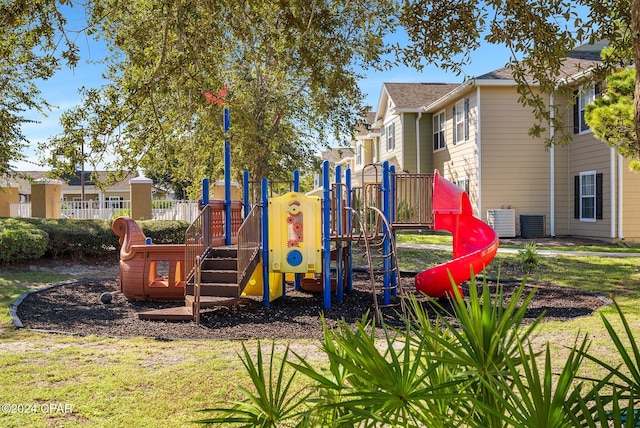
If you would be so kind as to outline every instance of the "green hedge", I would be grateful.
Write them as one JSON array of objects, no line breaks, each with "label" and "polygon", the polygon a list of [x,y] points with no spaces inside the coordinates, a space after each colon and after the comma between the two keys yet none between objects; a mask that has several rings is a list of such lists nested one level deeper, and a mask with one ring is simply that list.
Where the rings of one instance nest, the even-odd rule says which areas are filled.
[{"label": "green hedge", "polygon": [[190,224],[184,221],[164,220],[144,220],[140,221],[137,221],[146,237],[151,237],[154,244],[183,244],[185,239],[185,233]]},{"label": "green hedge", "polygon": [[38,259],[45,254],[49,241],[49,237],[47,233],[37,227],[25,222],[20,221],[19,219],[7,218],[4,219],[0,218],[0,264],[6,265],[15,262]]},{"label": "green hedge", "polygon": [[[46,254],[54,258],[68,258],[79,260],[88,257],[95,257],[106,256],[117,257],[119,249],[119,239],[111,228],[112,220],[54,219],[22,218],[0,218],[0,262],[5,264],[22,260],[37,259]],[[184,234],[190,223],[178,221],[159,221],[150,220],[138,222],[147,237],[151,237],[154,243],[184,244]]]}]

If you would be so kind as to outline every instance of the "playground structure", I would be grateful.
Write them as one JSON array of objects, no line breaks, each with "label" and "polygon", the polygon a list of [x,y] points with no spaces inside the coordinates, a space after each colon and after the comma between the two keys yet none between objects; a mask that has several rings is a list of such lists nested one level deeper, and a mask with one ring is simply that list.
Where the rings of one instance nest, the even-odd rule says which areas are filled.
[{"label": "playground structure", "polygon": [[[440,176],[437,170],[434,174],[396,174],[394,168],[387,163],[369,165],[375,172],[376,179],[360,188],[351,188],[351,171],[346,169],[343,176],[340,165],[335,167],[335,182],[331,184],[329,162],[324,162],[322,198],[310,197],[300,193],[298,174],[294,172],[292,191],[278,197],[271,197],[268,179],[262,179],[260,201],[252,201],[248,172],[244,174],[243,201],[230,200],[229,172],[225,174],[225,200],[209,200],[208,180],[203,180],[202,211],[185,233],[185,245],[158,245],[149,243],[133,220],[118,217],[112,226],[121,241],[120,280],[121,290],[127,298],[134,300],[184,300],[185,306],[141,313],[140,317],[146,319],[198,319],[201,308],[233,305],[241,296],[259,296],[266,307],[273,300],[286,297],[286,280],[293,281],[295,290],[305,289],[305,285],[313,284],[322,292],[324,308],[331,308],[332,297],[341,302],[352,287],[352,252],[354,244],[364,248],[376,316],[382,307],[403,304],[402,289],[395,246],[395,232],[402,229],[447,230],[453,235],[453,260],[427,269],[415,276],[416,291],[438,298],[454,294],[452,280],[458,285],[489,265],[497,250],[498,240],[495,230],[474,216],[466,193]],[[376,274],[384,278],[381,285],[374,280]]]}]

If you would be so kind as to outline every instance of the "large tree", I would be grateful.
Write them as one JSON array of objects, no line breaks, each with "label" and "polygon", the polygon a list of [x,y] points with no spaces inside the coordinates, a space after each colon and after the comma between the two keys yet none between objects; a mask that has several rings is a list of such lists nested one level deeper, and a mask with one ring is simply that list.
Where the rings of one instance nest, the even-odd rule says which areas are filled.
[{"label": "large tree", "polygon": [[[240,1],[214,0],[143,0],[135,2],[116,0],[96,0],[91,10],[93,30],[107,41],[113,54],[109,59],[108,84],[100,89],[86,89],[83,104],[65,113],[62,118],[64,132],[48,143],[51,164],[61,171],[72,169],[79,162],[103,162],[111,157],[113,169],[124,170],[143,167],[176,182],[197,181],[202,177],[221,178],[223,156],[222,101],[231,112],[232,126],[228,137],[231,142],[234,171],[249,170],[253,179],[291,177],[292,169],[304,166],[314,155],[317,145],[331,139],[349,141],[356,122],[364,113],[363,96],[358,87],[358,67],[376,64],[385,52],[383,37],[392,27],[397,5],[391,0],[308,0],[280,1],[262,0]],[[228,94],[220,93],[228,83]]]},{"label": "large tree", "polygon": [[72,66],[78,61],[77,49],[74,43],[66,37],[64,30],[65,19],[60,10],[61,5],[67,2],[48,0],[16,0],[0,2],[0,177],[12,173],[11,162],[24,159],[23,150],[28,143],[22,131],[22,126],[30,121],[26,116],[27,110],[37,110],[45,114],[51,106],[41,96],[37,83],[47,80],[65,63]]},{"label": "large tree", "polygon": [[[471,52],[485,42],[508,47],[513,54],[508,64],[517,83],[521,102],[534,108],[536,122],[529,133],[539,138],[550,123],[556,127],[555,140],[546,140],[547,145],[569,142],[561,115],[552,115],[546,97],[553,92],[564,90],[560,83],[572,76],[562,75],[562,66],[570,51],[581,43],[608,40],[611,47],[600,66],[592,72],[593,79],[600,79],[625,65],[635,63],[636,68],[640,67],[640,0],[430,0],[405,0],[400,20],[409,34],[410,44],[396,47],[400,61],[418,68],[426,64],[434,64],[460,74],[471,60]],[[636,73],[635,92],[635,122],[636,135],[640,135],[640,73]],[[636,153],[640,152],[640,142],[636,139]]]}]

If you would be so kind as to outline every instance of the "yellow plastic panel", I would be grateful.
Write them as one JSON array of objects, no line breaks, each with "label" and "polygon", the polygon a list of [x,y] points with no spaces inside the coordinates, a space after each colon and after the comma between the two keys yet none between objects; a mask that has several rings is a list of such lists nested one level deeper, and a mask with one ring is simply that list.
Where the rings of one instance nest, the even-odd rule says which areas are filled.
[{"label": "yellow plastic panel", "polygon": [[298,192],[290,192],[279,197],[269,199],[269,270],[273,272],[292,273],[320,273],[322,268],[321,251],[322,242],[321,235],[321,202],[318,198],[310,197]]},{"label": "yellow plastic panel", "polygon": [[[262,263],[258,263],[241,296],[263,296],[263,284]],[[282,297],[282,273],[269,273],[269,301],[272,301],[278,298]]]}]

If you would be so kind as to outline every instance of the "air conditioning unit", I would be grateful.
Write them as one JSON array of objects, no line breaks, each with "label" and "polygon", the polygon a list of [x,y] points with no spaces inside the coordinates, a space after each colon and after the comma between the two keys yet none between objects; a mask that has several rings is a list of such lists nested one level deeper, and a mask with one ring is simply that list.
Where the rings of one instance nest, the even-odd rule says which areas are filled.
[{"label": "air conditioning unit", "polygon": [[515,209],[491,209],[487,211],[487,222],[497,233],[500,238],[516,237]]}]

